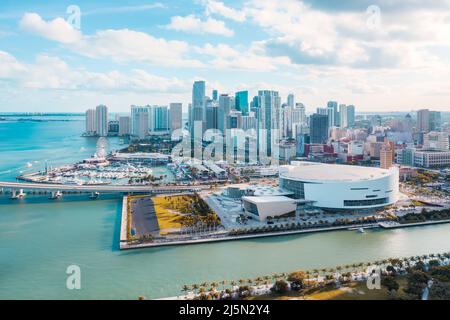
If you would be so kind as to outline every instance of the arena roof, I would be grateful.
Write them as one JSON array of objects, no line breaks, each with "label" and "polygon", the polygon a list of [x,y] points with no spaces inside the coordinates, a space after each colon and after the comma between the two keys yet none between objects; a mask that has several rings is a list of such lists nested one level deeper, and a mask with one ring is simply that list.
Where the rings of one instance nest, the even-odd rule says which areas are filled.
[{"label": "arena roof", "polygon": [[296,180],[307,181],[352,181],[369,180],[381,178],[389,175],[393,172],[390,170],[372,167],[367,167],[348,165],[328,164],[308,162],[296,162],[292,161],[291,165],[281,166],[280,169],[280,177],[284,177]]}]

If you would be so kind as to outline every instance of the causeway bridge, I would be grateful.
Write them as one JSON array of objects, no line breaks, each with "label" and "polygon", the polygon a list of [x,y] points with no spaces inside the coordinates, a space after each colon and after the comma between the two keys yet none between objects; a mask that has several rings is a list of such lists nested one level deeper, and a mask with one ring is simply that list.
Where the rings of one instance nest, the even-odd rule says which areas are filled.
[{"label": "causeway bridge", "polygon": [[160,194],[177,193],[188,193],[197,192],[210,186],[162,186],[128,185],[82,185],[60,184],[35,183],[23,182],[4,182],[0,181],[0,193],[10,193],[12,198],[20,198],[25,196],[26,192],[39,193],[51,193],[53,197],[58,197],[63,193],[91,193],[92,197],[102,193],[116,193],[123,194],[146,193]]}]

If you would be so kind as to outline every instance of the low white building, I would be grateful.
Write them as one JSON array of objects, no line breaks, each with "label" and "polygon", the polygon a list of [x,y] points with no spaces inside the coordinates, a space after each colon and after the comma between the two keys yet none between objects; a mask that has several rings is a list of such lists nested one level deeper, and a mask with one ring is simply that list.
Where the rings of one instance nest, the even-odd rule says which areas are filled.
[{"label": "low white building", "polygon": [[268,216],[275,217],[284,215],[290,213],[295,212],[297,207],[297,200],[284,196],[245,196],[241,198],[246,213],[253,216],[261,221],[266,221]]}]

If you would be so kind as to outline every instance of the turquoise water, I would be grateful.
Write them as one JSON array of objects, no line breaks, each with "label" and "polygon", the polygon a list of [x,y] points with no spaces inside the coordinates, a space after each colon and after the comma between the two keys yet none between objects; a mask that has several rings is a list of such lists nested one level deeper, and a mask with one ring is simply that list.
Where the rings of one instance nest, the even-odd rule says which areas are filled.
[{"label": "turquoise water", "polygon": [[[207,244],[126,251],[119,251],[117,245],[119,232],[121,201],[115,198],[95,201],[83,197],[71,198],[66,196],[63,201],[50,202],[45,198],[30,197],[14,202],[4,197],[0,198],[0,299],[96,299],[136,299],[140,294],[150,298],[177,295],[182,285],[214,280],[246,278],[290,270],[332,266],[396,256],[406,256],[436,252],[450,251],[450,224],[394,230],[390,231],[376,230],[361,234],[352,231],[334,232]],[[48,159],[55,162],[66,163],[89,156],[95,149],[95,143],[78,136],[85,124],[74,122],[0,123],[0,170],[9,172],[3,174],[0,179],[13,179],[17,168],[31,161]],[[81,290],[66,290],[66,268],[73,264],[81,267]],[[87,150],[80,151],[82,146]]]}]

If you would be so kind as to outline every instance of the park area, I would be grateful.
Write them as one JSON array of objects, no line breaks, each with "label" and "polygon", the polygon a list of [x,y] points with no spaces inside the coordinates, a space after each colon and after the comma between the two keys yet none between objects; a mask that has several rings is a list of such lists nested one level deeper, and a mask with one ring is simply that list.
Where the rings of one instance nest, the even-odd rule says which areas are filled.
[{"label": "park area", "polygon": [[161,230],[170,230],[193,227],[220,225],[220,221],[218,217],[200,197],[196,194],[190,195],[158,196],[153,197],[152,199],[156,216]]},{"label": "park area", "polygon": [[182,195],[168,195],[152,196],[148,195],[130,196],[128,209],[130,214],[129,234],[132,240],[152,240],[156,237],[167,236],[178,236],[183,232],[188,231],[215,229],[220,225],[220,219],[197,194],[184,194]]}]

